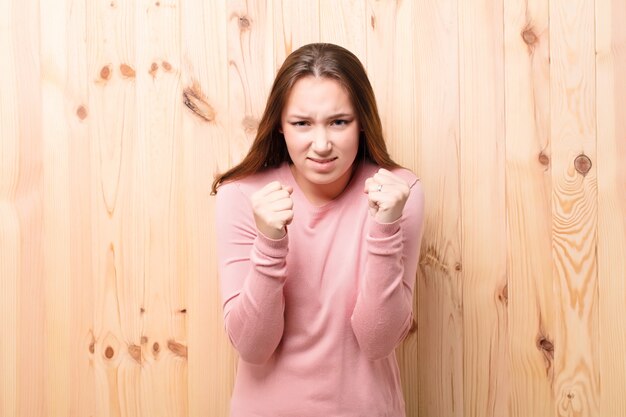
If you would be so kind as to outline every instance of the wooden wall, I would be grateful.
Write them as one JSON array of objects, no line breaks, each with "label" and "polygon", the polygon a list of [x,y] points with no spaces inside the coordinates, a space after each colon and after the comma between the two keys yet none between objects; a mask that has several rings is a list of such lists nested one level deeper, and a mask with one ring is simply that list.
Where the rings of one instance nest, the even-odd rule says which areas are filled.
[{"label": "wooden wall", "polygon": [[626,69],[626,3],[622,0],[340,0],[0,0],[0,417],[133,416],[226,416],[237,359],[224,336],[215,265],[213,198],[208,195],[213,174],[239,161],[251,142],[274,74],[285,56],[304,42],[327,41],[347,46],[364,61],[375,87],[392,156],[422,177],[427,197],[427,218],[416,291],[417,332],[399,348],[409,417],[626,417]]}]

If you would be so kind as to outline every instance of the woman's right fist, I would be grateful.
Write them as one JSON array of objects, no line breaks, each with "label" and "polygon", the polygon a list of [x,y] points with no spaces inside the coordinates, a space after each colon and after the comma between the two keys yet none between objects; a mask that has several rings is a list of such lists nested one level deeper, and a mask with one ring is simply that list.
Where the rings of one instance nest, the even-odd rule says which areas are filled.
[{"label": "woman's right fist", "polygon": [[291,223],[293,216],[293,202],[291,198],[291,194],[294,189],[290,186],[284,185],[276,181],[268,184],[251,196],[251,201],[253,209],[254,217],[258,231],[267,237],[276,240],[285,236],[286,232],[286,226]]}]

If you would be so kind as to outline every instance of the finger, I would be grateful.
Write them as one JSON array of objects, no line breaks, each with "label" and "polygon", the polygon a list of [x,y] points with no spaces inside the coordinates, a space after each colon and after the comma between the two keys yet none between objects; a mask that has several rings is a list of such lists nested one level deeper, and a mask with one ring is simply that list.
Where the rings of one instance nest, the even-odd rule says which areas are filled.
[{"label": "finger", "polygon": [[375,175],[376,180],[382,183],[392,183],[404,185],[408,184],[402,178],[388,170],[381,168]]},{"label": "finger", "polygon": [[293,210],[283,210],[276,213],[276,217],[281,224],[283,225],[287,225],[291,223],[293,219]]},{"label": "finger", "polygon": [[382,173],[379,172],[374,175],[374,181],[380,184],[397,184],[399,183],[398,178],[392,175],[389,175]]},{"label": "finger", "polygon": [[259,200],[261,199],[267,195],[273,192],[281,189],[281,185],[278,181],[274,181],[267,184],[253,194],[251,198]]},{"label": "finger", "polygon": [[372,194],[377,193],[388,192],[392,190],[390,188],[394,185],[390,183],[382,183],[374,181],[372,181],[368,186],[367,194]]},{"label": "finger", "polygon": [[275,212],[277,212],[285,210],[291,210],[293,207],[293,202],[291,198],[285,198],[272,202],[270,209]]},{"label": "finger", "polygon": [[290,194],[287,190],[281,189],[274,191],[265,196],[264,199],[267,203],[271,203],[282,199],[290,199]]},{"label": "finger", "polygon": [[289,185],[282,185],[282,188],[287,191],[290,195],[293,193],[293,187]]}]

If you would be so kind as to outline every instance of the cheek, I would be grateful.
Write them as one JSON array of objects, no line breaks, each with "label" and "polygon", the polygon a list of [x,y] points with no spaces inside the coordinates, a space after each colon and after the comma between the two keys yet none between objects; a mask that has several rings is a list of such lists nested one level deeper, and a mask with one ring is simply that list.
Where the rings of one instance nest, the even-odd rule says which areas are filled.
[{"label": "cheek", "polygon": [[359,145],[359,130],[355,129],[348,132],[343,132],[346,134],[342,134],[340,138],[338,138],[338,143],[341,143],[341,148],[346,152],[352,152],[356,153],[358,149]]},{"label": "cheek", "polygon": [[294,154],[302,152],[305,150],[305,141],[298,135],[291,132],[284,135],[285,143],[288,151],[293,160]]}]

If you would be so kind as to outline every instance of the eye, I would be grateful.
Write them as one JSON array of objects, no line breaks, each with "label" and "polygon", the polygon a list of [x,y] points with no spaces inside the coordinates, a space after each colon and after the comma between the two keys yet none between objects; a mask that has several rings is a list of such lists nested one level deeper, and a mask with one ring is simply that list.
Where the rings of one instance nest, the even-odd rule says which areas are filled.
[{"label": "eye", "polygon": [[350,123],[350,121],[343,119],[338,119],[331,122],[331,124],[335,126],[344,126]]}]

